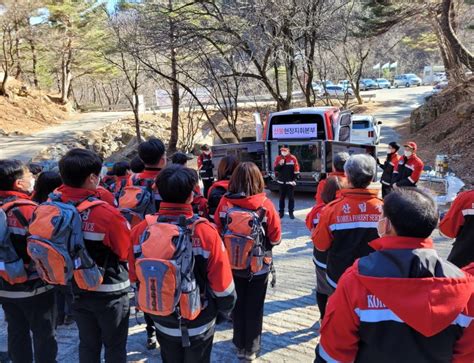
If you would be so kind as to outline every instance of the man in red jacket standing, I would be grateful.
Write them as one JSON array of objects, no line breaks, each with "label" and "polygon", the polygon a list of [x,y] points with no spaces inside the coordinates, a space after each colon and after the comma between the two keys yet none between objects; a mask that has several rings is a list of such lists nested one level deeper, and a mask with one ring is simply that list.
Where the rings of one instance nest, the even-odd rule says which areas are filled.
[{"label": "man in red jacket standing", "polygon": [[461,268],[473,262],[474,262],[474,190],[469,190],[461,193],[457,196],[448,212],[442,220],[439,226],[441,233],[451,238],[456,238],[452,249],[447,260]]},{"label": "man in red jacket standing", "polygon": [[400,159],[398,164],[395,168],[393,172],[393,185],[397,187],[415,187],[420,177],[423,170],[424,164],[420,158],[416,155],[417,149],[417,144],[414,142],[409,142],[404,145],[405,149],[404,152],[404,156]]},{"label": "man in red jacket standing", "polygon": [[277,156],[273,166],[276,173],[277,181],[280,186],[279,215],[282,219],[284,216],[286,195],[288,197],[288,208],[290,219],[294,219],[294,189],[296,185],[296,180],[299,179],[300,173],[300,169],[298,161],[296,157],[290,153],[289,145],[283,145],[279,148],[281,154]]},{"label": "man in red jacket standing", "polygon": [[448,262],[443,261],[437,254],[430,236],[438,223],[438,213],[435,202],[426,194],[415,188],[401,188],[387,195],[377,229],[381,238],[373,240],[370,244],[377,251],[356,261],[342,276],[335,292],[329,300],[321,331],[321,339],[316,351],[316,362],[360,362],[369,363],[388,362],[474,362],[474,277]]}]

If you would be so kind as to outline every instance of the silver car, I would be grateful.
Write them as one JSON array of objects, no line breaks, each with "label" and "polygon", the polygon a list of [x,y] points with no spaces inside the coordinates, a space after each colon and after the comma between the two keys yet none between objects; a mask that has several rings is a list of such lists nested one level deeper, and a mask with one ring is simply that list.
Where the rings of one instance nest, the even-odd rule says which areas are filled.
[{"label": "silver car", "polygon": [[419,77],[414,74],[400,74],[402,75],[395,76],[393,84],[394,87],[397,88],[401,86],[407,87],[414,86],[421,86],[422,82],[422,81]]}]

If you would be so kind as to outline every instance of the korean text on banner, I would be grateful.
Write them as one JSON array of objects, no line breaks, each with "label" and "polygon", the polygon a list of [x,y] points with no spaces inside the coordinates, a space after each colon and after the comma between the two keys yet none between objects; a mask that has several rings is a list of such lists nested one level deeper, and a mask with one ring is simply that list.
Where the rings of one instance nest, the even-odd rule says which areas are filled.
[{"label": "korean text on banner", "polygon": [[273,138],[280,139],[298,139],[317,138],[317,124],[289,124],[285,125],[284,124],[280,125],[272,125],[272,130]]}]

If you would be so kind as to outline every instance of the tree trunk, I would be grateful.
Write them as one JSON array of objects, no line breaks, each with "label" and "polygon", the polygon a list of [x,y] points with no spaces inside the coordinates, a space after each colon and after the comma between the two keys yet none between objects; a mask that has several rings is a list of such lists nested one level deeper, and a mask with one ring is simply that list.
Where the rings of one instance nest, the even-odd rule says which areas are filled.
[{"label": "tree trunk", "polygon": [[[455,34],[452,23],[455,18],[454,7],[454,0],[443,0],[441,11],[441,15],[439,20],[440,24],[440,29],[453,58],[453,65],[456,66],[461,63],[471,70],[474,70],[474,55],[470,53],[468,49],[464,46]],[[458,70],[453,73],[460,73]],[[462,74],[462,78],[464,78],[464,74]]]},{"label": "tree trunk", "polygon": [[61,103],[65,105],[68,101],[68,96],[70,88],[70,84],[72,79],[72,73],[71,75],[70,65],[72,58],[72,40],[68,38],[67,45],[67,53],[63,54],[61,71]]},{"label": "tree trunk", "polygon": [[[171,131],[170,139],[168,144],[168,148],[171,153],[175,152],[177,148],[178,141],[179,135],[179,109],[180,103],[179,86],[177,80],[178,75],[177,68],[177,56],[175,46],[175,26],[174,21],[170,16],[169,21],[170,52],[171,68],[171,86],[172,108]],[[169,0],[168,5],[168,10],[171,12],[173,9],[172,0]]]},{"label": "tree trunk", "polygon": [[2,81],[2,82],[0,85],[0,95],[3,96],[8,97],[8,93],[6,87],[7,82],[8,78],[8,69],[6,66],[4,69],[4,75]]},{"label": "tree trunk", "polygon": [[32,69],[33,79],[33,83],[36,89],[39,89],[39,83],[37,73],[37,53],[36,48],[34,43],[31,39],[29,40],[30,44],[30,48],[32,56]]},{"label": "tree trunk", "polygon": [[139,100],[138,93],[136,92],[134,92],[134,97],[135,101],[133,107],[134,118],[135,122],[135,126],[137,141],[140,144],[142,142],[141,133],[140,123],[139,108]]}]

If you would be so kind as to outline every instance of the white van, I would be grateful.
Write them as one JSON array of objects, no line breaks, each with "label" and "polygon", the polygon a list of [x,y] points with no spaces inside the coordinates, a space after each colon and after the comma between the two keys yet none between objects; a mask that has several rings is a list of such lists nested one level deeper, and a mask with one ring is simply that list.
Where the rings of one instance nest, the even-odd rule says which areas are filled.
[{"label": "white van", "polygon": [[373,116],[369,115],[353,115],[352,118],[351,143],[355,143],[367,145],[378,145],[380,141],[381,126],[382,122],[376,120]]}]

